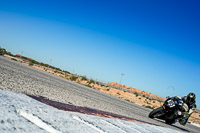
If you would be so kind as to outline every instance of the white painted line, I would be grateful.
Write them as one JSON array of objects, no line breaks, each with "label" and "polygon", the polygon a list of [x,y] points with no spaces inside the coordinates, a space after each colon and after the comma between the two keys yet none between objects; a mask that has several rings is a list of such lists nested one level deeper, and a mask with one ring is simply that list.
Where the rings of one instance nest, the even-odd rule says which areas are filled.
[{"label": "white painted line", "polygon": [[97,127],[82,119],[77,116],[72,116],[73,118],[74,119],[80,122],[85,124],[90,127],[101,133],[107,133],[105,132],[101,129]]},{"label": "white painted line", "polygon": [[[125,124],[118,120],[117,123],[119,123],[122,127],[131,129],[131,130],[135,130],[132,132],[137,133],[143,133],[139,131],[138,132],[138,128],[132,127],[126,124]],[[122,126],[122,125],[123,125],[124,126]]]},{"label": "white painted line", "polygon": [[101,121],[113,127],[113,128],[117,128],[119,130],[124,133],[128,133],[127,132],[116,125],[105,120],[101,119]]},{"label": "white painted line", "polygon": [[17,110],[18,114],[22,116],[34,124],[50,133],[63,133],[53,128],[52,126],[48,125],[40,119],[38,117],[34,116],[31,114],[29,114],[23,111],[18,110],[18,112]]}]

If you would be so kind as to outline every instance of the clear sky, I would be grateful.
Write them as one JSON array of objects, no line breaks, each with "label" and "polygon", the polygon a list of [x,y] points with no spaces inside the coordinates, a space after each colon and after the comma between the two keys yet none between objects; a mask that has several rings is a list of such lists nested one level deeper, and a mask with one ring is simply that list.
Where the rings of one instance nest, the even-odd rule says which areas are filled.
[{"label": "clear sky", "polygon": [[0,0],[0,46],[15,54],[22,54],[35,60],[53,65],[67,71],[105,82],[120,82],[120,78],[122,73],[124,74],[121,83],[130,86],[165,97],[169,95],[173,96],[177,95],[182,96],[190,92],[196,92],[198,108],[200,108],[200,27],[200,0],[103,0],[70,0],[72,1],[63,0]]}]

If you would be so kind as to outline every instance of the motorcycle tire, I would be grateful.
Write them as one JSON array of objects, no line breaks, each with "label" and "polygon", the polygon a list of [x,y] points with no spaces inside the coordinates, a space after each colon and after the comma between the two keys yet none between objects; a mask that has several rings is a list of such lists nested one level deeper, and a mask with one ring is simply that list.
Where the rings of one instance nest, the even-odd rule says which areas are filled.
[{"label": "motorcycle tire", "polygon": [[161,113],[163,109],[164,108],[160,107],[155,109],[149,113],[149,118],[157,118],[162,115],[161,114]]}]

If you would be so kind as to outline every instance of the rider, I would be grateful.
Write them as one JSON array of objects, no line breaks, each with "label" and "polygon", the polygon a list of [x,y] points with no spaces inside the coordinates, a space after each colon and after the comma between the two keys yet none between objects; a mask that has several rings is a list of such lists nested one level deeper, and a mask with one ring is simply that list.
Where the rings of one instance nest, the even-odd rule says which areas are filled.
[{"label": "rider", "polygon": [[196,97],[194,93],[190,92],[187,96],[184,96],[180,98],[182,99],[184,103],[186,103],[188,107],[188,111],[184,112],[184,114],[183,118],[179,120],[179,123],[183,126],[186,124],[190,116],[193,112],[194,108],[196,108],[196,102],[195,104],[196,100],[195,102]]}]

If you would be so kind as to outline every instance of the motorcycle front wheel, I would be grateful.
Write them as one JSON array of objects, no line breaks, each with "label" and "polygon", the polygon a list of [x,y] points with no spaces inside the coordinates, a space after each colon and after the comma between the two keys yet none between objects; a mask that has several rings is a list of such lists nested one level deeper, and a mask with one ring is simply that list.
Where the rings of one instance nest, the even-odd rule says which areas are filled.
[{"label": "motorcycle front wheel", "polygon": [[163,109],[164,108],[160,107],[155,109],[149,113],[149,118],[158,118],[163,115],[162,113]]}]

